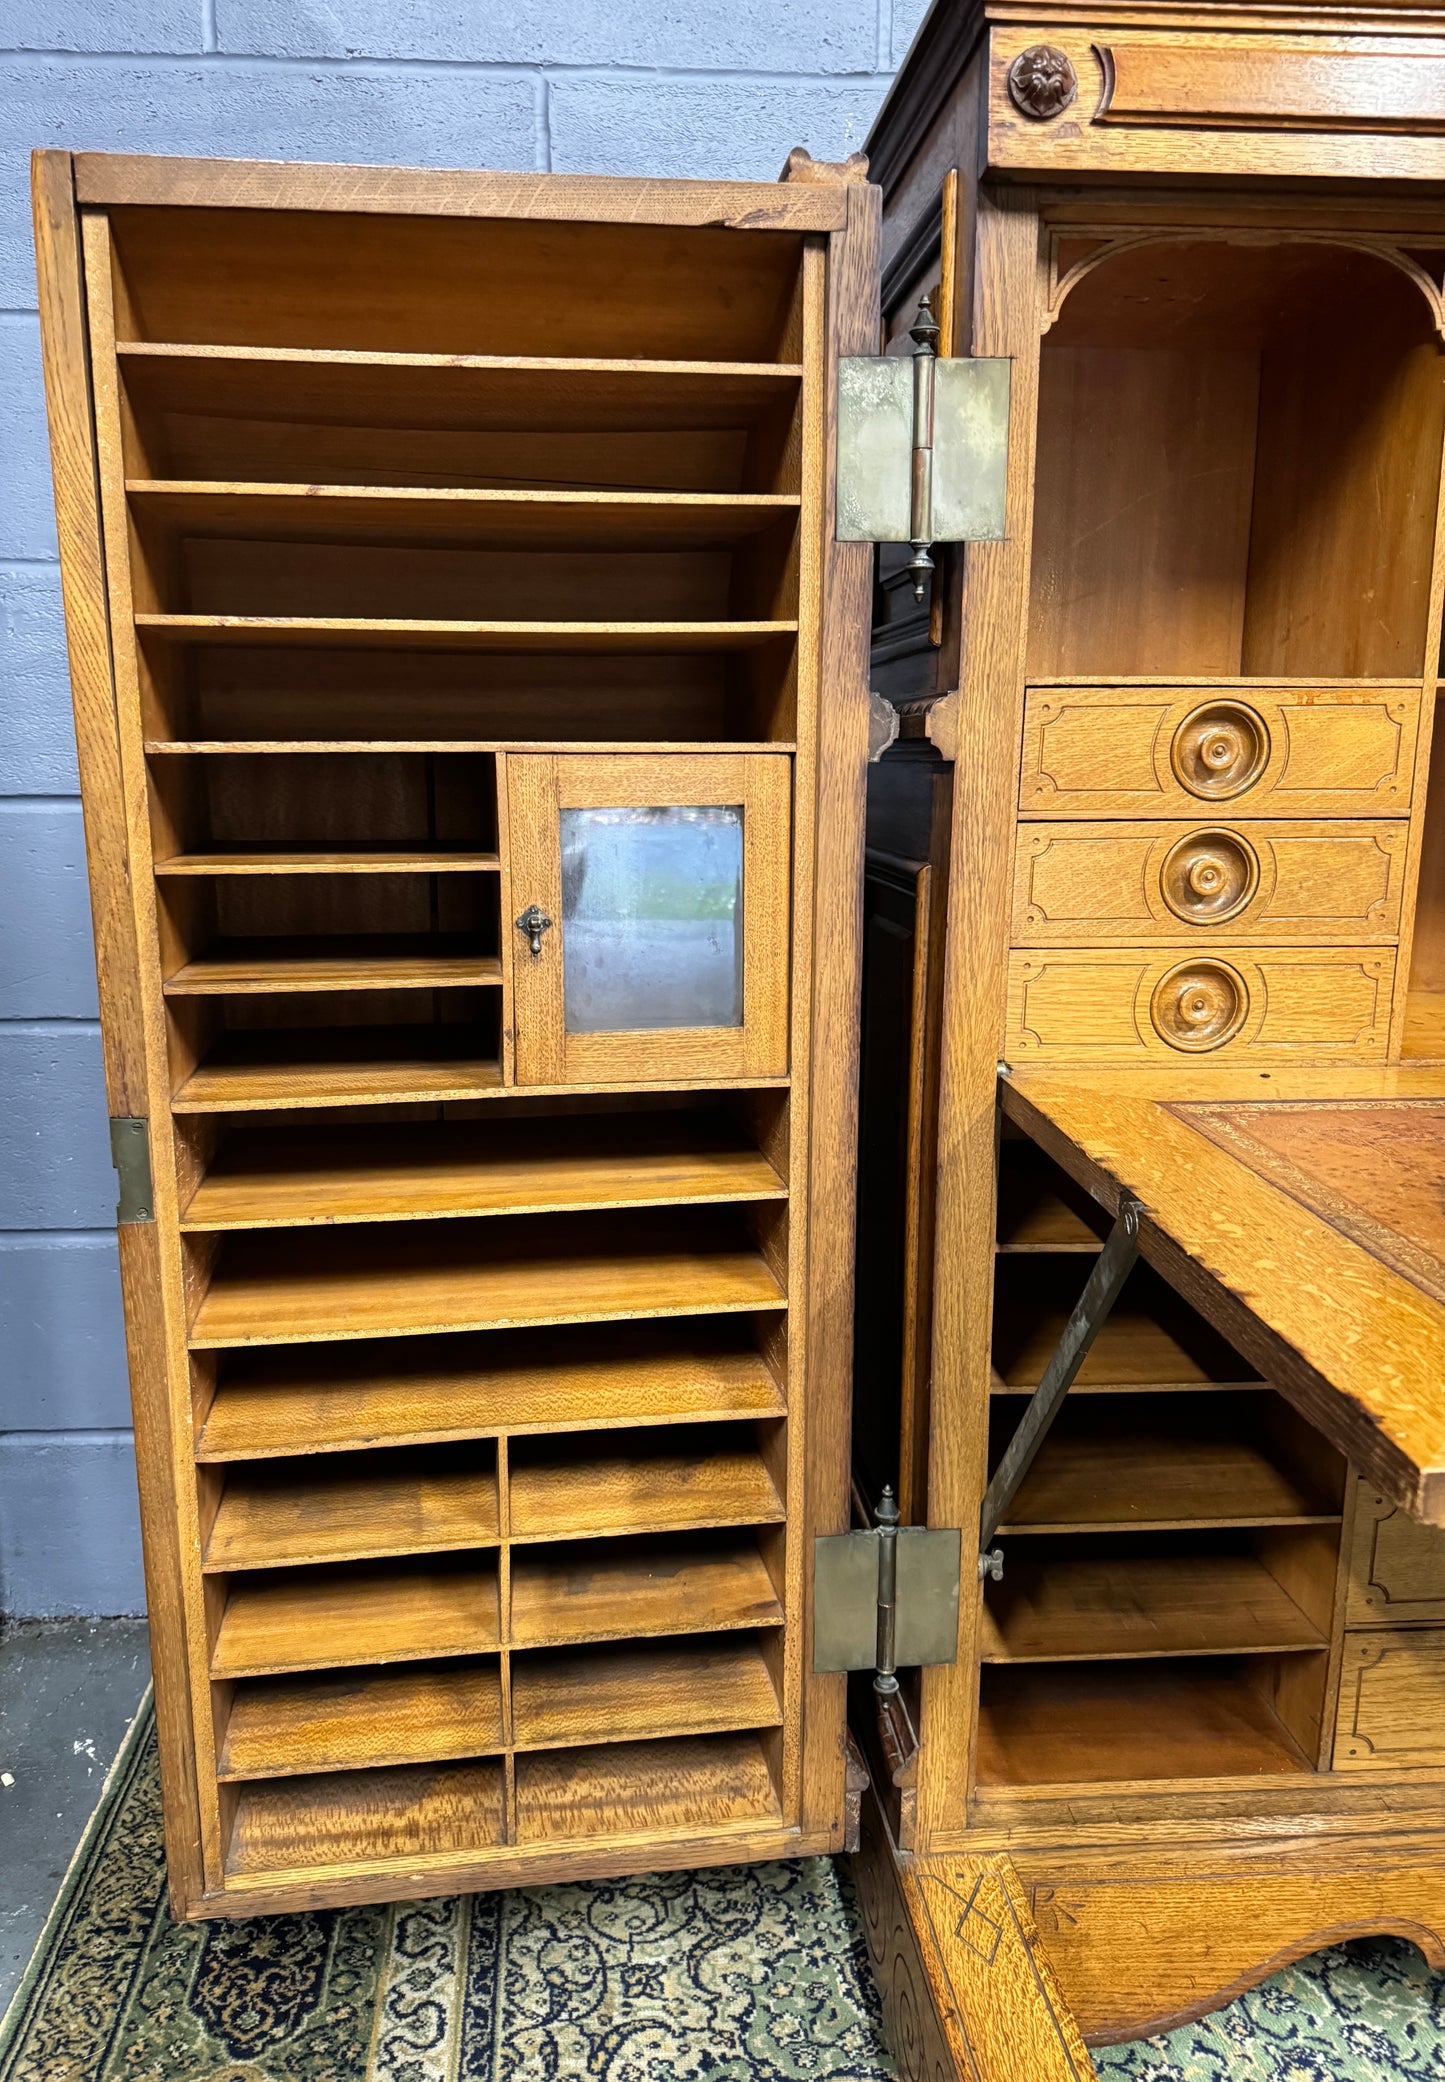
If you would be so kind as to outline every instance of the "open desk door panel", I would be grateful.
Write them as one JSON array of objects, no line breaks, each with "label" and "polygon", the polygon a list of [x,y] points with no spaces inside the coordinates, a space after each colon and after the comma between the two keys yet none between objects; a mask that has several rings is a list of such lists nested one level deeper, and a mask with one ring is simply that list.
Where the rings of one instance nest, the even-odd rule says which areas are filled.
[{"label": "open desk door panel", "polygon": [[[905,1670],[883,1717],[867,1673],[854,1679],[853,1721],[874,1779],[862,1867],[871,1941],[905,2076],[1085,2073],[1076,2044],[1123,2040],[1202,2013],[1291,1959],[1348,1935],[1399,1931],[1445,1961],[1445,732],[1436,733],[1445,573],[1445,208],[1441,204],[1445,16],[1418,8],[1164,9],[1122,0],[1087,8],[935,5],[867,146],[884,195],[883,334],[902,353],[923,292],[944,318],[940,352],[1011,361],[1010,461],[1003,537],[941,552],[930,598],[914,602],[905,548],[880,555],[873,676],[901,723],[869,782],[854,1465],[868,1507],[893,1483],[905,1523],[963,1531],[957,1659]],[[1032,2022],[1001,2049],[969,2008],[982,1973]],[[966,1909],[981,1872],[1020,1906],[985,1923]],[[1058,1355],[1082,1302],[1076,1366]]]},{"label": "open desk door panel", "polygon": [[858,920],[818,899],[861,878],[868,545],[834,541],[829,437],[837,357],[874,346],[878,196],[851,170],[795,159],[785,182],[729,185],[38,154],[35,188],[44,348],[111,1111],[172,1901],[181,1916],[248,1915],[595,1874],[827,1852],[845,1838],[844,1683],[806,1655],[810,1541],[845,1528]]}]

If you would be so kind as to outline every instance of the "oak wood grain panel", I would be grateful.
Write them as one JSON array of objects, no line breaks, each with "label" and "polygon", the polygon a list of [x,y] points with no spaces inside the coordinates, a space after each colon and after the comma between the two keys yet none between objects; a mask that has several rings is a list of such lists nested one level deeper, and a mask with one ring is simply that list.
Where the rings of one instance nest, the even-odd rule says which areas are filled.
[{"label": "oak wood grain panel", "polygon": [[378,1664],[484,1651],[500,1645],[496,1566],[489,1562],[451,1569],[418,1564],[292,1571],[238,1578],[230,1585],[212,1656],[213,1678],[260,1675],[349,1664]]},{"label": "oak wood grain panel", "polygon": [[598,1225],[568,1226],[565,1218],[536,1217],[519,1233],[509,1225],[449,1223],[443,1233],[378,1228],[359,1233],[321,1232],[301,1246],[295,1239],[256,1233],[230,1239],[191,1324],[192,1347],[324,1341],[400,1334],[772,1308],[785,1304],[779,1282],[751,1241],[735,1229],[676,1218],[663,1229],[625,1213]]},{"label": "oak wood grain panel", "polygon": [[644,1833],[662,1835],[709,1826],[739,1826],[780,1817],[777,1796],[758,1738],[744,1734],[577,1748],[517,1757],[517,1838],[522,1844]]},{"label": "oak wood grain panel", "polygon": [[509,1454],[508,1492],[512,1541],[530,1541],[777,1522],[786,1518],[785,1503],[756,1448],[694,1434],[677,1443],[645,1435],[604,1445],[574,1440],[550,1446],[516,1446]]},{"label": "oak wood grain panel", "polygon": [[1445,1766],[1445,1628],[1432,1627],[1346,1633],[1333,1755],[1335,1770],[1381,1771]]},{"label": "oak wood grain panel", "polygon": [[[1124,1085],[1113,1071],[1019,1072],[1002,1086],[1005,1108],[1109,1209],[1117,1207],[1122,1184],[1149,1209],[1141,1231],[1145,1256],[1387,1496],[1433,1524],[1444,1512],[1445,1446],[1438,1385],[1445,1372],[1445,1313],[1427,1294],[1325,1219],[1188,1126],[1171,1108],[1186,1100],[1259,1100],[1257,1070],[1182,1065],[1165,1075],[1135,1072]],[[1270,1068],[1270,1092],[1284,1101],[1438,1098],[1438,1080],[1430,1070],[1284,1065]]]},{"label": "oak wood grain panel", "polygon": [[682,1544],[602,1545],[530,1550],[513,1556],[511,1639],[518,1648],[671,1634],[698,1633],[778,1624],[783,1615],[756,1543],[735,1538]]},{"label": "oak wood grain panel", "polygon": [[237,1685],[226,1721],[218,1768],[222,1780],[294,1775],[362,1767],[439,1761],[496,1753],[503,1748],[501,1693],[496,1664],[479,1661],[418,1666],[395,1674],[372,1671],[271,1680],[246,1680]]},{"label": "oak wood grain panel", "polygon": [[[1196,823],[1021,823],[1015,860],[1012,936],[1016,947],[1177,940],[1203,946],[1221,937],[1260,942],[1389,941],[1399,929],[1408,825],[1384,820],[1266,821],[1204,815]],[[1212,911],[1228,905],[1226,916],[1216,921]]]},{"label": "oak wood grain panel", "polygon": [[380,1124],[323,1131],[264,1130],[228,1139],[186,1205],[181,1227],[199,1231],[710,1202],[785,1198],[787,1186],[764,1156],[716,1116],[668,1115],[652,1117]]},{"label": "oak wood grain panel", "polygon": [[487,1546],[500,1538],[496,1475],[490,1460],[451,1454],[444,1459],[422,1455],[342,1457],[314,1466],[304,1458],[257,1470],[237,1469],[229,1476],[206,1542],[203,1566],[211,1573]]},{"label": "oak wood grain panel", "polygon": [[536,1653],[512,1659],[512,1705],[514,1740],[519,1749],[562,1747],[775,1726],[783,1718],[779,1698],[758,1643],[745,1637],[678,1646],[666,1643],[556,1654]]},{"label": "oak wood grain panel", "polygon": [[1176,992],[1190,992],[1199,976],[1215,977],[1211,962],[1225,967],[1224,985],[1237,1016],[1234,1029],[1208,1052],[1222,1058],[1364,1061],[1384,1057],[1395,962],[1393,950],[1367,947],[1245,948],[1211,939],[1208,946],[1129,952],[1063,948],[1014,952],[1010,959],[1009,1017],[1005,1048],[1008,1060],[1087,1064],[1103,1060],[1184,1064],[1190,1057],[1169,1043],[1156,1025],[1157,996],[1177,970]]},{"label": "oak wood grain panel", "polygon": [[260,1782],[247,1787],[238,1802],[227,1859],[227,1877],[381,1863],[503,1843],[503,1777],[499,1764],[486,1762],[327,1774]]},{"label": "oak wood grain panel", "polygon": [[[1292,686],[1237,680],[1187,683],[1176,680],[1117,684],[1033,685],[1026,696],[1019,806],[1024,817],[1135,818],[1149,816],[1227,821],[1237,816],[1403,816],[1409,810],[1419,703],[1418,687],[1395,681],[1370,687]],[[1181,784],[1170,761],[1181,728],[1195,711],[1224,704],[1242,709],[1255,719],[1268,743],[1265,761],[1254,782],[1233,796],[1204,799]]]},{"label": "oak wood grain panel", "polygon": [[1361,1480],[1357,1487],[1348,1569],[1346,1625],[1373,1628],[1425,1621],[1445,1621],[1445,1530],[1418,1522],[1369,1483]]},{"label": "oak wood grain panel", "polygon": [[223,1462],[475,1437],[503,1431],[513,1434],[782,1415],[784,1395],[753,1337],[750,1322],[725,1317],[712,1322],[619,1324],[601,1341],[590,1329],[436,1337],[417,1349],[381,1344],[298,1352],[234,1354],[225,1363],[197,1439],[197,1459]]},{"label": "oak wood grain panel", "polygon": [[408,650],[535,652],[578,655],[642,655],[746,650],[795,633],[797,623],[786,620],[507,620],[298,615],[187,614],[144,611],[135,615],[136,627],[157,643],[221,646],[307,648],[394,648]]}]

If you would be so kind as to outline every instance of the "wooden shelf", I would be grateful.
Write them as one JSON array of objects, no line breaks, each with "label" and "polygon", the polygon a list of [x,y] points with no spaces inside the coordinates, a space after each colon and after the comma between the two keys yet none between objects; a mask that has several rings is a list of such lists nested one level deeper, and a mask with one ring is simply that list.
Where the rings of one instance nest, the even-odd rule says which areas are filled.
[{"label": "wooden shelf", "polygon": [[1401,1054],[1406,1061],[1445,1061],[1445,991],[1412,989],[1407,994],[1405,1022]]},{"label": "wooden shelf", "polygon": [[595,1442],[561,1441],[517,1449],[511,1457],[509,1481],[511,1537],[516,1542],[774,1523],[786,1517],[783,1501],[756,1448],[702,1434],[677,1442],[645,1435],[625,1438],[603,1452]]},{"label": "wooden shelf", "polygon": [[1092,1660],[1319,1649],[1328,1641],[1253,1555],[1215,1553],[1097,1557],[1056,1554],[1037,1562],[1017,1543],[1008,1553],[1004,1583],[988,1587],[983,1613],[981,1657],[989,1663]]},{"label": "wooden shelf", "polygon": [[120,341],[117,348],[132,403],[168,413],[295,421],[320,421],[366,427],[492,432],[665,431],[737,427],[794,394],[804,372],[799,364],[504,357]]},{"label": "wooden shelf", "polygon": [[190,1343],[197,1348],[358,1339],[378,1336],[776,1308],[786,1305],[781,1284],[745,1231],[700,1211],[663,1219],[626,1213],[602,1221],[538,1216],[520,1224],[492,1221],[318,1233],[303,1240],[280,1234],[248,1234],[228,1239],[192,1324]]},{"label": "wooden shelf", "polygon": [[502,1698],[497,1665],[492,1660],[416,1666],[397,1673],[357,1672],[345,1675],[244,1681],[235,1690],[219,1755],[218,1777],[224,1781],[492,1755],[503,1748]]},{"label": "wooden shelf", "polygon": [[788,494],[642,491],[551,491],[130,480],[126,487],[133,512],[183,535],[279,540],[536,549],[540,554],[565,549],[648,550],[732,546],[800,510],[800,498]]},{"label": "wooden shelf", "polygon": [[478,953],[461,936],[437,934],[292,938],[285,936],[220,942],[167,977],[162,988],[171,996],[266,994],[501,985],[501,964],[497,956]]},{"label": "wooden shelf", "polygon": [[[1065,1416],[1044,1443],[1015,1500],[1002,1532],[1082,1532],[1340,1522],[1339,1503],[1289,1469],[1265,1442],[1242,1434],[1229,1435],[1215,1422],[1161,1424],[1145,1416],[1133,1422],[1125,1420],[1084,1425]],[[1082,1407],[1092,1415],[1101,1407],[1097,1400]],[[1114,1419],[1118,1412],[1105,1404],[1105,1416]]]},{"label": "wooden shelf", "polygon": [[[442,732],[438,722],[438,733],[398,739],[378,736],[360,736],[161,739],[145,741],[147,756],[226,757],[371,754],[493,754],[499,752],[596,755],[607,753],[632,753],[644,755],[765,754],[784,757],[796,753],[796,742],[790,739],[652,739],[574,738],[526,739],[518,737],[458,738]],[[415,725],[427,719],[411,709],[406,720]]]},{"label": "wooden shelf", "polygon": [[500,1764],[487,1762],[329,1774],[267,1781],[245,1787],[238,1798],[226,1861],[227,1877],[237,1878],[318,1868],[372,1866],[390,1861],[481,1850],[504,1842],[503,1774]]},{"label": "wooden shelf", "polygon": [[476,1548],[496,1543],[500,1537],[496,1475],[490,1457],[479,1463],[453,1451],[444,1461],[424,1454],[372,1454],[327,1461],[317,1466],[304,1459],[230,1474],[203,1553],[203,1569],[211,1573]]},{"label": "wooden shelf", "polygon": [[593,1329],[489,1334],[484,1338],[436,1337],[417,1348],[349,1345],[339,1353],[320,1347],[288,1355],[238,1354],[226,1362],[198,1441],[197,1458],[209,1462],[346,1451],[369,1447],[532,1432],[782,1415],[783,1393],[753,1341],[750,1323],[725,1316],[714,1321],[617,1324],[601,1340]]},{"label": "wooden shelf", "polygon": [[496,1566],[491,1563],[452,1567],[394,1562],[384,1566],[299,1570],[237,1578],[230,1585],[212,1656],[212,1678],[255,1676],[359,1664],[382,1664],[485,1652],[499,1647],[500,1623]]},{"label": "wooden shelf", "polygon": [[460,1101],[489,1096],[504,1089],[499,1061],[475,1054],[476,1028],[459,1023],[341,1028],[226,1031],[173,1095],[172,1111],[183,1114],[380,1103]]},{"label": "wooden shelf", "polygon": [[[1099,1390],[1191,1389],[1254,1385],[1248,1365],[1146,1267],[1136,1268],[1080,1370],[1070,1395]],[[998,1263],[993,1345],[993,1393],[1032,1394],[1083,1289],[1088,1267],[1077,1257],[1064,1257],[1051,1266],[1046,1259],[1003,1257]]]},{"label": "wooden shelf", "polygon": [[513,1738],[518,1749],[563,1747],[776,1726],[782,1722],[781,1705],[758,1642],[747,1637],[694,1643],[518,1656],[512,1662]]},{"label": "wooden shelf", "polygon": [[516,1551],[512,1564],[512,1642],[517,1647],[538,1647],[630,1638],[721,1631],[781,1624],[784,1615],[755,1541],[717,1538],[678,1543],[582,1544],[577,1547]]},{"label": "wooden shelf", "polygon": [[1070,1179],[1029,1143],[1004,1143],[998,1183],[997,1248],[1000,1253],[1097,1253],[1102,1247],[1102,1232],[1108,1230],[1108,1217]]},{"label": "wooden shelf", "polygon": [[783,1199],[788,1187],[766,1158],[717,1114],[667,1114],[648,1115],[368,1124],[302,1133],[288,1130],[238,1131],[221,1149],[192,1195],[180,1223],[184,1232],[595,1209]]},{"label": "wooden shelf", "polygon": [[200,877],[320,874],[465,873],[500,871],[500,858],[495,852],[381,847],[340,851],[306,850],[278,850],[262,848],[179,854],[153,863],[159,877]]},{"label": "wooden shelf", "polygon": [[985,1671],[979,1709],[976,1775],[980,1789],[1128,1781],[1163,1781],[1265,1776],[1310,1771],[1311,1765],[1271,1708],[1261,1683],[1268,1664],[1202,1661],[1164,1666],[1154,1663],[993,1668]]},{"label": "wooden shelf", "polygon": [[739,1829],[781,1821],[779,1801],[759,1743],[755,1735],[743,1734],[573,1749],[518,1757],[516,1769],[517,1836],[520,1843],[585,1840],[601,1835],[666,1834],[690,1831]]},{"label": "wooden shelf", "polygon": [[642,621],[471,621],[138,613],[134,622],[143,635],[162,642],[257,647],[262,645],[540,652],[575,654],[673,654],[689,652],[746,650],[798,632],[796,620]]}]

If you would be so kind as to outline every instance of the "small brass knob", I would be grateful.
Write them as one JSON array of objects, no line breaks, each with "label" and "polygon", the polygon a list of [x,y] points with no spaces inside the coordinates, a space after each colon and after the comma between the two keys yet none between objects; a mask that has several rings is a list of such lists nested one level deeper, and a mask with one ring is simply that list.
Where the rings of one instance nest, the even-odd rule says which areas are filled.
[{"label": "small brass knob", "polygon": [[1242,794],[1257,781],[1269,758],[1270,738],[1263,718],[1245,702],[1219,699],[1196,708],[1177,727],[1171,745],[1171,768],[1182,787],[1200,798],[1222,800]]},{"label": "small brass knob", "polygon": [[1213,959],[1181,963],[1162,976],[1151,997],[1150,1018],[1156,1032],[1168,1045],[1185,1052],[1208,1052],[1223,1046],[1239,1032],[1249,1009],[1249,993],[1242,977],[1228,964]]},{"label": "small brass knob", "polygon": [[1160,869],[1160,891],[1166,905],[1178,917],[1192,924],[1212,925],[1233,917],[1248,906],[1257,891],[1260,874],[1259,860],[1252,846],[1241,834],[1224,829],[1205,829],[1187,833],[1168,850]]}]

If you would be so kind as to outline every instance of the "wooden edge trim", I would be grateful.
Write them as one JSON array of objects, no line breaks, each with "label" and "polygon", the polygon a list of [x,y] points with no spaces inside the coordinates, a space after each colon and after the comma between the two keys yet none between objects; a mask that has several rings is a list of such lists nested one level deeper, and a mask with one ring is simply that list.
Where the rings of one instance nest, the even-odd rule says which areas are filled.
[{"label": "wooden edge trim", "polygon": [[845,219],[847,189],[824,182],[753,183],[297,163],[78,152],[74,157],[75,196],[80,205],[126,205],[492,217],[818,232],[839,231]]},{"label": "wooden edge trim", "polygon": [[[1147,1207],[1140,1224],[1140,1251],[1145,1260],[1317,1428],[1344,1452],[1358,1474],[1365,1475],[1411,1516],[1428,1519],[1445,1506],[1445,1472],[1419,1469],[1380,1429],[1370,1412],[1340,1390],[1291,1344],[1256,1315],[1181,1247]],[[1113,1214],[1123,1192],[1135,1190],[1083,1151],[1008,1078],[1000,1079],[1003,1112]]]},{"label": "wooden edge trim", "polygon": [[[111,1115],[145,1117],[148,1111],[138,953],[128,900],[130,879],[106,592],[83,278],[70,153],[43,150],[32,157],[32,182],[41,335],[66,628],[96,948],[106,1085]],[[158,1236],[153,1223],[127,1223],[117,1234],[143,1521],[145,1578],[151,1627],[168,1876],[177,1914],[186,1915],[203,1882],[180,1565],[174,1538],[176,1518],[159,1282]]]}]

